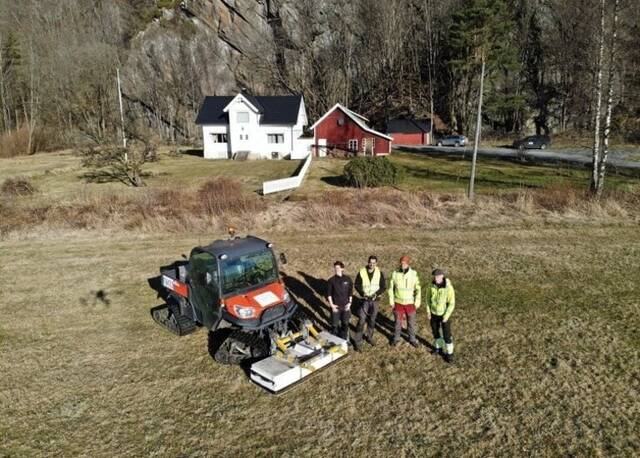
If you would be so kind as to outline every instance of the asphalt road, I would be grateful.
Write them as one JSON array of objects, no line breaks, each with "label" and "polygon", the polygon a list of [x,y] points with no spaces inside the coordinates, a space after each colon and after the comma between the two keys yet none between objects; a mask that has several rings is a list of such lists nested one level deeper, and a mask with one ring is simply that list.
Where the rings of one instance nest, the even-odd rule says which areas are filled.
[{"label": "asphalt road", "polygon": [[[525,150],[524,160],[537,163],[565,163],[578,166],[591,166],[591,151],[584,149],[559,150],[546,149],[544,150],[535,149]],[[419,146],[412,145],[394,145],[395,149],[402,151],[427,154],[432,155],[459,155],[465,157],[471,158],[473,151],[473,146],[458,147]],[[627,159],[628,153],[624,151],[612,151],[609,155],[607,161],[608,166],[618,169],[640,170],[640,161]],[[502,159],[508,159],[512,160],[518,158],[518,152],[516,149],[493,147],[482,147],[478,149],[478,156]]]}]

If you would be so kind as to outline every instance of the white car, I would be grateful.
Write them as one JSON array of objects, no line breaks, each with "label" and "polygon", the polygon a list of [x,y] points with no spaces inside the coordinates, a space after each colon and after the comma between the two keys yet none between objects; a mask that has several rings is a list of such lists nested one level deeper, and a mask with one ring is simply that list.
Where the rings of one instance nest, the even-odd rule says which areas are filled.
[{"label": "white car", "polygon": [[436,146],[456,146],[454,147],[462,146],[466,146],[468,139],[463,135],[449,135],[439,139]]}]

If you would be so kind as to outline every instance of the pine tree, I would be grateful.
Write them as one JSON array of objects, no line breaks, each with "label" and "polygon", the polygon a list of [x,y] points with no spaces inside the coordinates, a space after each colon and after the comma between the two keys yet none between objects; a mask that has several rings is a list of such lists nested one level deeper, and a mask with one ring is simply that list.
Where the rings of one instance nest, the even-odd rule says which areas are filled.
[{"label": "pine tree", "polygon": [[468,196],[473,200],[474,190],[477,150],[480,137],[480,132],[482,112],[482,90],[484,83],[485,73],[489,84],[492,74],[498,70],[517,69],[516,50],[509,36],[513,29],[513,23],[508,14],[505,2],[501,0],[466,0],[458,12],[453,15],[453,22],[450,32],[450,44],[452,48],[454,58],[450,59],[449,64],[463,86],[462,99],[457,101],[462,107],[461,125],[468,126],[472,102],[471,95],[473,90],[475,75],[480,74],[480,90],[478,94],[478,105],[477,120]]}]

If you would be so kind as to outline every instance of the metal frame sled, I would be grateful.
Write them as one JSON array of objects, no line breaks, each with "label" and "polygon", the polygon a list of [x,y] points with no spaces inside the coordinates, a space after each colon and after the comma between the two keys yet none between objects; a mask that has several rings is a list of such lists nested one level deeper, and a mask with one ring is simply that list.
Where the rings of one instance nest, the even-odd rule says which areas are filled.
[{"label": "metal frame sled", "polygon": [[310,324],[306,324],[302,331],[275,341],[277,349],[273,355],[252,364],[250,368],[250,380],[274,394],[278,393],[308,377],[318,370],[328,366],[347,356],[348,352],[348,346],[347,341],[326,331],[319,332]]}]

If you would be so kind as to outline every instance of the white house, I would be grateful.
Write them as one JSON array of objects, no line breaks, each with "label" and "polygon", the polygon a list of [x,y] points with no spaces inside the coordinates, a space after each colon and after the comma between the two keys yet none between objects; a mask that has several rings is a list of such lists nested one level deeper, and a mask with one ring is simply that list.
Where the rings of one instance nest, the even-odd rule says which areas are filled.
[{"label": "white house", "polygon": [[204,157],[214,159],[229,159],[235,157],[236,153],[248,153],[253,157],[275,159],[280,158],[303,159],[309,154],[313,139],[303,137],[303,131],[308,122],[303,96],[253,96],[242,92],[234,96],[206,96],[195,123],[202,126],[204,151]]}]

